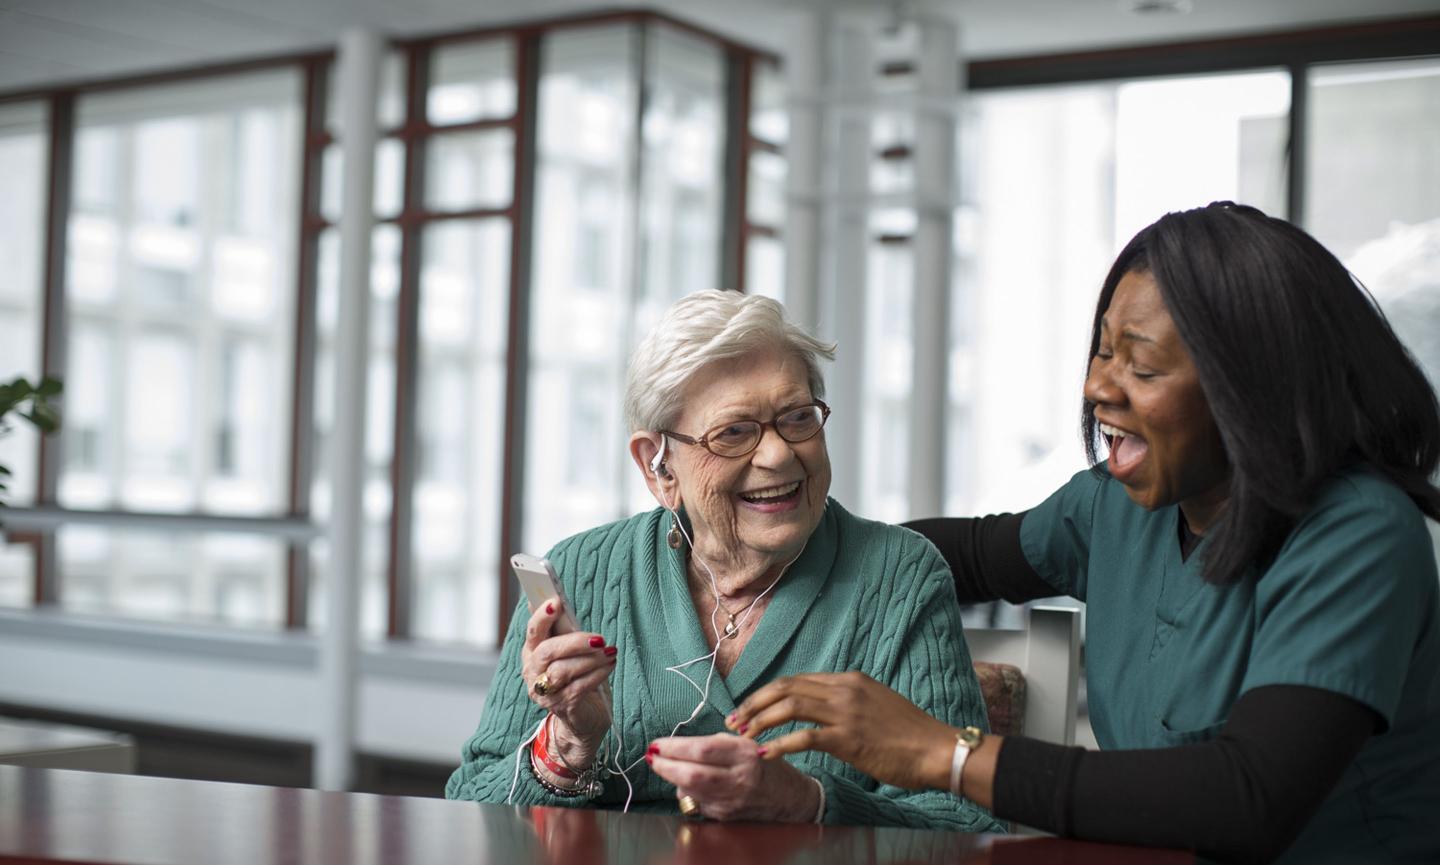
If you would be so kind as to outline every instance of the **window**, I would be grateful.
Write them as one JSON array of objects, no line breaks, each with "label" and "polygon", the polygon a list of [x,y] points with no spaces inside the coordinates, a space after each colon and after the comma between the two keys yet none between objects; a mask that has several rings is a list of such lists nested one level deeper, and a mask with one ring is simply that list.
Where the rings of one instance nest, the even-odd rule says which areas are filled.
[{"label": "window", "polygon": [[[523,549],[539,555],[563,537],[621,516],[624,426],[620,413],[621,378],[627,350],[635,337],[632,278],[635,266],[634,177],[631,172],[638,90],[633,57],[640,44],[634,27],[605,27],[553,34],[542,45],[534,234],[536,238],[530,306],[525,487],[536,492],[525,498]],[[611,396],[596,424],[577,442],[570,428],[571,395],[580,387],[597,387]],[[582,487],[572,483],[567,468],[576,458],[590,461],[595,468]],[[573,278],[582,251],[593,269],[582,282]],[[572,444],[583,444],[583,453],[571,457]]]},{"label": "window", "polygon": [[[48,143],[46,105],[40,101],[0,105],[0,164],[6,167],[0,174],[0,262],[4,262],[4,274],[0,281],[0,383],[23,375],[33,382],[39,378],[41,301]],[[8,488],[4,498],[10,505],[23,505],[34,501],[38,442],[29,426],[17,423],[11,433],[0,438],[0,462],[14,473],[2,479]],[[24,576],[9,577],[12,571],[0,564],[0,597],[10,592],[28,591],[29,585]]]},{"label": "window", "polygon": [[966,203],[957,219],[960,262],[952,297],[951,416],[968,417],[967,432],[950,440],[967,446],[948,451],[949,476],[966,486],[948,488],[946,508],[951,513],[984,513],[1031,508],[1085,464],[1077,433],[1090,323],[1101,282],[1113,258],[1134,233],[1166,212],[1229,198],[1283,214],[1290,76],[1278,70],[1113,83],[985,91],[971,98],[961,170]]},{"label": "window", "polygon": [[66,463],[60,477],[60,502],[71,507],[247,515],[274,514],[283,510],[293,343],[292,280],[296,224],[290,208],[272,206],[295,200],[301,79],[289,70],[254,73],[198,82],[84,95],[78,100],[75,192],[70,230],[70,353],[67,375]]},{"label": "window", "polygon": [[745,152],[747,156],[746,203],[742,233],[743,283],[746,291],[783,301],[785,285],[785,248],[782,237],[787,205],[788,163],[782,154],[789,138],[789,113],[786,105],[783,76],[777,64],[752,58],[748,61],[751,72],[751,114],[745,136]]},{"label": "window", "polygon": [[[535,237],[545,239],[536,245],[532,288],[525,483],[524,548],[538,554],[567,535],[655,505],[629,458],[622,409],[624,369],[633,346],[677,297],[696,290],[720,287],[725,62],[720,48],[662,25],[587,29],[554,34],[542,44]],[[637,79],[636,54],[641,54],[642,80]],[[643,109],[638,97],[643,82],[646,97]],[[632,151],[641,148],[637,167]]]},{"label": "window", "polygon": [[438,46],[432,54],[427,105],[428,121],[434,124],[451,124],[513,115],[516,108],[515,58],[512,40],[506,38],[452,43]]},{"label": "window", "polygon": [[414,633],[428,639],[493,643],[499,638],[500,520],[504,450],[505,363],[509,292],[510,222],[505,219],[451,220],[431,224],[423,233],[424,265],[420,283],[419,394],[417,433],[420,461],[414,488]]},{"label": "window", "polygon": [[640,213],[642,223],[640,304],[659,314],[677,297],[700,290],[719,288],[720,226],[723,206],[721,190],[724,131],[724,55],[715,44],[657,25],[646,30],[645,98],[641,142]]},{"label": "window", "polygon": [[1440,383],[1440,159],[1440,61],[1432,60],[1316,66],[1309,78],[1310,112],[1305,224],[1350,268],[1376,298],[1398,334],[1426,370],[1433,383]]},{"label": "window", "polygon": [[[67,241],[67,343],[64,443],[58,493],[60,505],[71,508],[246,517],[284,512],[293,344],[293,281],[301,96],[301,75],[282,69],[83,94],[76,100],[74,178]],[[284,621],[283,539],[245,533],[66,525],[56,535],[62,602],[68,610],[273,627]]]},{"label": "window", "polygon": [[504,208],[510,203],[513,186],[513,134],[508,130],[484,130],[447,133],[430,139],[427,156],[427,204],[432,210],[457,211]]},{"label": "window", "polygon": [[118,614],[153,620],[185,620],[243,626],[276,626],[284,617],[283,542],[277,539],[239,533],[199,532],[167,532],[71,525],[59,530],[57,547],[65,579],[65,607],[76,612]]},{"label": "window", "polygon": [[[0,383],[22,375],[33,381],[39,379],[42,266],[44,252],[45,180],[47,176],[48,114],[45,103],[36,101],[0,105],[0,164],[7,167],[0,175],[0,262],[5,262],[5,276],[0,281]],[[38,448],[37,436],[27,424],[16,423],[9,434],[0,436],[0,463],[13,473],[0,479],[8,489],[0,495],[11,506],[22,506],[34,502]],[[33,595],[34,547],[28,543],[0,543],[0,606],[25,606]]]},{"label": "window", "polygon": [[[396,305],[399,291],[400,232],[395,225],[377,225],[372,236],[370,339],[364,441],[363,523],[360,586],[360,633],[367,638],[378,639],[386,634],[388,528],[392,513],[391,468],[394,442]],[[335,340],[339,303],[339,238],[332,228],[320,235],[316,287],[316,352],[314,380],[314,432],[311,510],[316,524],[326,525],[332,512],[331,489],[335,395]],[[322,629],[325,622],[324,588],[329,575],[328,541],[323,537],[312,543],[309,609],[311,626]]]},{"label": "window", "polygon": [[858,411],[869,456],[861,465],[860,494],[867,517],[899,522],[909,516],[906,446],[910,431],[909,405],[912,382],[913,349],[909,337],[914,311],[914,256],[910,239],[914,231],[914,217],[909,211],[879,211],[871,216],[872,241],[868,250],[865,325],[865,377]]}]

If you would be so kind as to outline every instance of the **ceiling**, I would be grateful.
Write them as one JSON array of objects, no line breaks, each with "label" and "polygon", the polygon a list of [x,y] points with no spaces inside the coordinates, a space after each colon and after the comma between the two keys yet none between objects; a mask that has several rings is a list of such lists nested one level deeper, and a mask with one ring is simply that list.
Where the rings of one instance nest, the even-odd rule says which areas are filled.
[{"label": "ceiling", "polygon": [[[357,26],[399,35],[417,35],[620,7],[662,10],[739,40],[783,54],[785,35],[794,20],[822,6],[889,8],[888,0],[657,0],[649,3],[572,0],[0,0],[0,93],[67,82],[76,82],[334,45],[340,33]],[[1190,12],[1138,15],[1127,10],[1136,0],[932,0],[927,7],[960,22],[966,56],[984,58],[1070,51],[1440,13],[1440,0],[1188,0]]]}]

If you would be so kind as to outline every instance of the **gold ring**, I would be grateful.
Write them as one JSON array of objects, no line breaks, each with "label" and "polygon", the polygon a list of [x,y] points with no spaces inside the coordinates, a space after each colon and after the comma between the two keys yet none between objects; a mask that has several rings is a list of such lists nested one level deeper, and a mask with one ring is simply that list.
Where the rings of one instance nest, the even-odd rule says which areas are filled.
[{"label": "gold ring", "polygon": [[537,696],[544,697],[548,695],[552,689],[552,686],[547,673],[543,673],[533,682],[532,690]]},{"label": "gold ring", "polygon": [[679,798],[679,807],[681,814],[687,817],[693,817],[699,815],[701,804],[692,796],[686,795]]}]

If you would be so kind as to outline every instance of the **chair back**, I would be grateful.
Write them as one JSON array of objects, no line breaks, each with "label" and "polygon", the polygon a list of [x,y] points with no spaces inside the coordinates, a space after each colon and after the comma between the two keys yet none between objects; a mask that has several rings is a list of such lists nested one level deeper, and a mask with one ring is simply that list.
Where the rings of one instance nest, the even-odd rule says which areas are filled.
[{"label": "chair back", "polygon": [[[1026,736],[1069,746],[1075,743],[1079,683],[1080,611],[1074,608],[1053,606],[1032,606],[1027,609],[1027,627],[1020,629],[966,629],[965,635],[972,658],[983,678],[1004,685],[1008,677],[1002,672],[981,670],[980,665],[1011,665],[1024,675],[1019,692],[1023,702],[1021,731]],[[1008,727],[1015,713],[1002,697],[997,706],[1000,715],[992,720]]]}]

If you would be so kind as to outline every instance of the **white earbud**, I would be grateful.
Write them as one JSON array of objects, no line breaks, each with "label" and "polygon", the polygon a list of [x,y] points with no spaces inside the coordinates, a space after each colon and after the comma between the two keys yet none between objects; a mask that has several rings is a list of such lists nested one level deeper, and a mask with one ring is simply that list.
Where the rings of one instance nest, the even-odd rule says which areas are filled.
[{"label": "white earbud", "polygon": [[[664,459],[666,454],[668,441],[667,437],[661,433],[661,445],[652,459],[649,465],[651,472],[659,475],[664,469]],[[668,471],[664,471],[665,476],[668,476]]]}]

